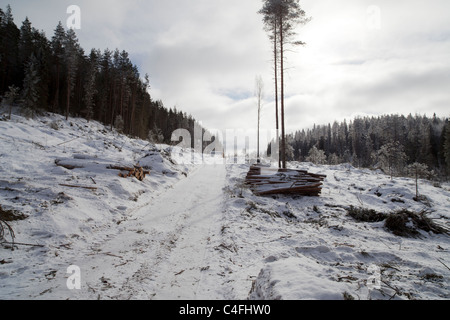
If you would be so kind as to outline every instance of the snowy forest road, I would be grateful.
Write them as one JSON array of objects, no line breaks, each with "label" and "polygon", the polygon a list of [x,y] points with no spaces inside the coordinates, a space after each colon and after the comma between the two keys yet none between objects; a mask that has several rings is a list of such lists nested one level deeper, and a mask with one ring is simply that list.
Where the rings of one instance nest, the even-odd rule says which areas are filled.
[{"label": "snowy forest road", "polygon": [[180,299],[187,300],[208,298],[209,294],[203,295],[205,291],[201,290],[203,273],[209,268],[207,259],[208,249],[210,242],[211,233],[220,228],[218,223],[223,204],[223,189],[225,182],[225,165],[205,165],[194,173],[194,175],[177,184],[174,189],[164,195],[158,202],[143,211],[152,210],[155,214],[148,217],[146,222],[161,231],[166,233],[168,237],[162,245],[161,260],[159,264],[159,273],[155,280],[155,294],[154,299]]},{"label": "snowy forest road", "polygon": [[142,207],[131,214],[129,219],[121,223],[120,231],[95,248],[95,257],[90,257],[82,267],[82,270],[91,270],[85,279],[91,298],[93,293],[104,299],[144,299],[181,300],[211,299],[218,298],[208,292],[220,276],[209,268],[208,257],[213,251],[211,237],[220,233],[220,220],[223,209],[223,188],[225,184],[226,170],[225,165],[202,165],[186,178],[180,181],[159,196],[154,198],[148,205]]}]

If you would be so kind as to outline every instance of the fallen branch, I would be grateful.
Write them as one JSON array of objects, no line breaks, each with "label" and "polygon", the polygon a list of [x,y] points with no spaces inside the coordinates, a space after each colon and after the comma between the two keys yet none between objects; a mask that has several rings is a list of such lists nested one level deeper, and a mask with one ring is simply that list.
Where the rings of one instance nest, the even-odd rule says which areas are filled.
[{"label": "fallen branch", "polygon": [[57,146],[61,146],[61,145],[69,143],[76,140],[80,138],[81,137],[77,137],[71,140],[60,143],[54,146],[56,147]]},{"label": "fallen branch", "polygon": [[25,246],[38,247],[45,247],[44,245],[34,244],[25,243],[13,242],[9,242],[5,241],[0,243],[4,244],[2,243],[7,244],[12,246],[17,245]]},{"label": "fallen branch", "polygon": [[437,259],[438,261],[448,269],[450,270],[450,268],[444,263],[439,259]]},{"label": "fallen branch", "polygon": [[93,187],[81,186],[74,185],[60,184],[60,186],[68,187],[73,188],[79,188],[91,190],[95,190],[94,191],[98,189],[97,187]]},{"label": "fallen branch", "polygon": [[0,242],[3,243],[8,243],[13,245],[14,247],[14,241],[15,235],[13,230],[11,226],[5,221],[4,220],[0,220],[0,240],[3,239],[4,239],[5,233],[5,227],[3,226],[6,226],[6,228],[9,232],[12,241],[11,243],[4,241]]},{"label": "fallen branch", "polygon": [[55,164],[58,166],[63,167],[69,170],[71,170],[79,168],[83,168],[83,166],[76,166],[76,165],[60,163],[62,161],[60,160],[55,160]]}]

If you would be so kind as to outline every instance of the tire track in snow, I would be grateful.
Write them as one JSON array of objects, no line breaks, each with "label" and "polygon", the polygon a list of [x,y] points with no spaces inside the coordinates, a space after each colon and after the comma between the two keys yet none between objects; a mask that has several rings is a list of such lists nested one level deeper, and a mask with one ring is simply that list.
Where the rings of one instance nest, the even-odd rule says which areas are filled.
[{"label": "tire track in snow", "polygon": [[[142,263],[136,272],[124,282],[122,297],[125,293],[132,299],[148,298],[170,300],[186,299],[190,300],[211,298],[210,293],[203,290],[201,282],[216,281],[209,277],[205,279],[205,271],[209,269],[209,262],[205,260],[208,255],[212,233],[220,229],[219,221],[223,208],[223,191],[226,173],[225,166],[215,165],[205,165],[186,179],[179,182],[171,189],[156,199],[154,203],[137,211],[135,216],[141,227],[148,232],[148,237],[155,237],[154,245],[147,249],[147,253],[138,258]],[[211,288],[209,284],[204,288]],[[215,275],[212,271],[209,275]]]}]

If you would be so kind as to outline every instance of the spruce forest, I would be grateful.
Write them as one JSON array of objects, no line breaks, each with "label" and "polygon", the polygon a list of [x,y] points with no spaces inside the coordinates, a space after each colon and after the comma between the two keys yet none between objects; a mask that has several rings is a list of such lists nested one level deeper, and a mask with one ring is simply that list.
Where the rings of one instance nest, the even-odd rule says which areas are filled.
[{"label": "spruce forest", "polygon": [[119,49],[101,51],[94,48],[87,54],[79,43],[74,29],[65,30],[61,22],[56,26],[53,37],[49,40],[43,31],[36,30],[27,17],[19,28],[15,23],[10,5],[8,5],[5,11],[0,8],[0,96],[4,97],[3,101],[4,105],[20,104],[23,108],[23,112],[31,116],[36,112],[45,111],[63,114],[67,117],[76,116],[99,121],[128,135],[151,140],[156,143],[170,143],[172,132],[180,128],[190,130],[192,137],[195,128],[200,129],[200,125],[193,117],[174,108],[166,109],[161,101],[153,101],[148,91],[150,86],[148,74],[142,78],[137,67],[133,64],[127,52]]},{"label": "spruce forest", "polygon": [[358,117],[349,122],[345,120],[339,124],[336,120],[333,124],[323,125],[316,125],[311,129],[297,131],[287,137],[288,142],[287,157],[290,160],[310,161],[319,164],[328,164],[351,163],[357,167],[373,167],[382,169],[398,175],[407,175],[407,166],[416,163],[424,165],[442,177],[450,173],[450,124],[448,120],[439,118],[435,115],[431,118],[424,115],[410,115],[406,116],[400,115],[387,115],[375,117]]}]

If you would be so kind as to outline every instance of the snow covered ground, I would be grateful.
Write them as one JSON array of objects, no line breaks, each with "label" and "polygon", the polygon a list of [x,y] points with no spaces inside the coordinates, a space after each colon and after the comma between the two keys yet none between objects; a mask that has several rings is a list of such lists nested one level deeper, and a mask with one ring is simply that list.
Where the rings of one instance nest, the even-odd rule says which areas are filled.
[{"label": "snow covered ground", "polygon": [[[232,278],[237,282],[247,279],[255,280],[250,295],[252,299],[448,299],[450,293],[448,284],[450,272],[449,235],[421,232],[420,238],[408,238],[396,236],[386,229],[383,222],[370,223],[357,221],[348,215],[346,210],[349,206],[362,207],[386,213],[390,213],[401,208],[419,211],[426,208],[431,212],[429,216],[448,228],[448,219],[450,215],[450,191],[448,183],[438,188],[425,181],[421,182],[421,191],[431,201],[431,208],[414,201],[415,185],[412,179],[396,178],[392,181],[382,173],[365,169],[356,169],[349,165],[329,166],[315,166],[311,164],[291,163],[291,167],[305,169],[310,172],[328,175],[320,198],[296,198],[282,196],[266,198],[256,197],[244,188],[235,187],[229,191],[234,196],[224,219],[228,236],[237,254],[228,254],[234,262]],[[236,170],[230,171],[228,179],[238,181],[247,168],[241,167],[241,174]],[[236,298],[246,295],[247,288],[235,289]]]},{"label": "snow covered ground", "polygon": [[[26,215],[26,219],[7,222],[14,229],[16,245],[12,249],[7,231],[0,247],[0,299],[227,299],[449,299],[450,240],[448,235],[421,231],[418,237],[400,237],[385,228],[384,222],[359,222],[346,213],[350,206],[373,209],[382,214],[405,208],[416,212],[427,209],[433,221],[448,228],[450,215],[450,185],[420,181],[420,192],[427,197],[429,204],[414,201],[415,185],[413,179],[397,178],[392,180],[381,172],[354,168],[350,165],[317,166],[307,163],[290,163],[291,167],[327,175],[321,197],[256,197],[243,183],[249,166],[244,164],[188,165],[178,164],[170,157],[170,147],[129,138],[110,131],[101,124],[80,119],[65,119],[57,114],[30,120],[15,115],[11,121],[0,121],[0,206],[5,211]],[[118,171],[107,168],[112,165],[132,166],[138,163],[152,172],[141,182],[134,178],[119,178]],[[81,186],[97,189],[71,188],[63,185]],[[71,170],[55,164],[74,166]]]}]

